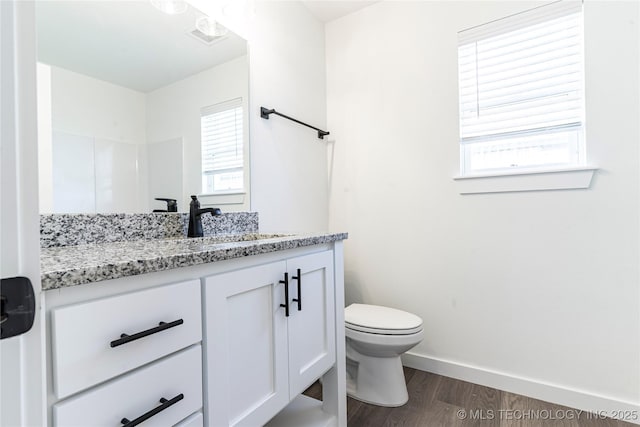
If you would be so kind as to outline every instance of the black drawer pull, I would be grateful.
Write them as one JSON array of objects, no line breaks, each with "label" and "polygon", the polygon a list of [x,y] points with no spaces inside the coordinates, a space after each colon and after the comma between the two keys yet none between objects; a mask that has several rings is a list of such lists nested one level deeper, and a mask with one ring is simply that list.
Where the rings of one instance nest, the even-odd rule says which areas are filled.
[{"label": "black drawer pull", "polygon": [[123,425],[123,427],[133,427],[138,425],[150,418],[163,411],[184,398],[184,396],[182,393],[169,400],[162,398],[160,400],[161,405],[149,411],[137,418],[131,421],[126,418],[122,418],[121,422]]},{"label": "black drawer pull", "polygon": [[184,323],[183,319],[179,319],[169,323],[161,322],[160,321],[159,326],[131,335],[125,334],[123,333],[119,339],[112,341],[109,346],[113,348],[127,343],[165,330],[182,324]]},{"label": "black drawer pull", "polygon": [[285,296],[285,302],[284,304],[280,304],[280,307],[284,307],[285,309],[285,316],[289,318],[289,279],[288,274],[286,271],[284,274],[284,280],[280,280],[279,283],[284,284]]},{"label": "black drawer pull", "polygon": [[301,303],[302,299],[301,292],[301,270],[297,268],[297,274],[296,276],[292,276],[292,280],[297,280],[297,290],[298,296],[297,298],[292,300],[293,302],[297,302],[298,307],[298,311],[301,311]]}]

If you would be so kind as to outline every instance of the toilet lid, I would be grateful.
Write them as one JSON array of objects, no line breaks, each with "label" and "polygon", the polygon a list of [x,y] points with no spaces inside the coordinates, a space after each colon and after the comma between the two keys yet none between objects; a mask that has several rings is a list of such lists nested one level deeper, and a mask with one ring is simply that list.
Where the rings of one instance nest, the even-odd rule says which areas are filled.
[{"label": "toilet lid", "polygon": [[419,332],[422,328],[422,319],[416,315],[400,310],[381,306],[362,304],[352,304],[345,308],[345,326],[351,329],[366,332],[382,334],[403,335]]}]

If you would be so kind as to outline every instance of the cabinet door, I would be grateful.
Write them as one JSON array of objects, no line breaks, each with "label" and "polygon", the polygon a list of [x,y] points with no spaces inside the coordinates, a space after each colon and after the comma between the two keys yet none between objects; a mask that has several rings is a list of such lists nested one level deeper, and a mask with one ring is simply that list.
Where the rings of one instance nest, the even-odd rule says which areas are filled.
[{"label": "cabinet door", "polygon": [[284,310],[280,305],[284,300],[284,289],[280,282],[286,267],[285,261],[268,264],[205,278],[204,295],[206,307],[205,314],[205,334],[206,375],[208,394],[207,398],[208,406],[205,410],[206,426],[254,426],[261,425],[281,410],[289,401],[288,385],[286,320]]},{"label": "cabinet door", "polygon": [[291,313],[288,323],[289,351],[289,373],[290,395],[293,399],[335,364],[335,314],[333,257],[331,251],[324,252],[291,259],[287,261],[287,269],[290,277],[297,277],[299,271],[302,278],[290,280],[290,299],[301,299],[299,307],[297,301],[291,301]]}]

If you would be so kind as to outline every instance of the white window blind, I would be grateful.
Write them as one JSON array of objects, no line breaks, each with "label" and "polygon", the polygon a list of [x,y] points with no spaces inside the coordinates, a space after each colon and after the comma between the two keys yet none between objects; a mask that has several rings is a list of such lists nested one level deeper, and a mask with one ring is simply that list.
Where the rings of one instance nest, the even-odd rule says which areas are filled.
[{"label": "white window blind", "polygon": [[582,15],[580,2],[560,1],[464,31],[459,34],[459,90],[462,175],[482,172],[541,167],[579,165],[584,163],[583,124],[583,68]]},{"label": "white window blind", "polygon": [[223,191],[240,191],[244,189],[243,122],[242,98],[241,98],[203,108],[201,112],[201,148],[202,170],[202,192],[208,194]]}]

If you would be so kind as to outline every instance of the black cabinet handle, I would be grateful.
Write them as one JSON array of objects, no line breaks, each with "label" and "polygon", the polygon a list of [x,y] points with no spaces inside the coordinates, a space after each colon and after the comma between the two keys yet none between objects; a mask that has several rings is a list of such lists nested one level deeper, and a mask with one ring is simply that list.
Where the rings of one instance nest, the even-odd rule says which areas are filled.
[{"label": "black cabinet handle", "polygon": [[123,427],[133,427],[138,425],[173,405],[184,398],[184,396],[182,393],[169,400],[162,398],[160,400],[161,405],[149,411],[137,418],[131,421],[126,418],[122,418],[121,422],[123,425]]},{"label": "black cabinet handle", "polygon": [[285,302],[284,304],[280,304],[280,307],[284,307],[285,309],[285,316],[289,318],[289,281],[288,274],[286,271],[284,274],[284,280],[280,280],[279,283],[284,284],[285,288]]},{"label": "black cabinet handle", "polygon": [[297,302],[298,307],[298,311],[301,311],[301,302],[302,298],[301,293],[301,270],[297,268],[297,274],[296,276],[292,276],[292,280],[297,280],[297,288],[298,298],[292,300],[293,302]]},{"label": "black cabinet handle", "polygon": [[150,329],[131,335],[126,334],[122,333],[120,338],[113,341],[112,340],[109,346],[113,348],[144,337],[166,330],[182,324],[184,323],[183,319],[179,319],[169,323],[159,322],[159,326]]}]

